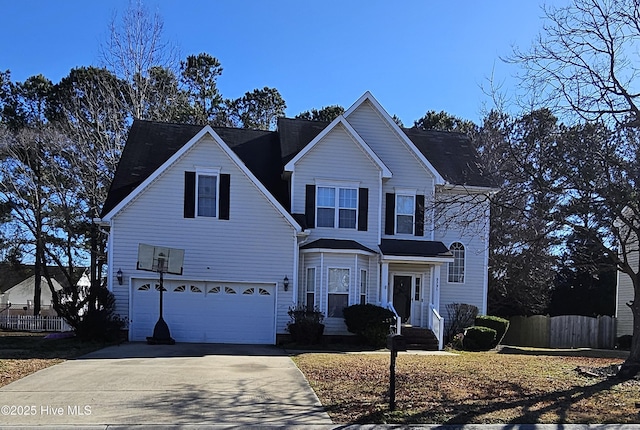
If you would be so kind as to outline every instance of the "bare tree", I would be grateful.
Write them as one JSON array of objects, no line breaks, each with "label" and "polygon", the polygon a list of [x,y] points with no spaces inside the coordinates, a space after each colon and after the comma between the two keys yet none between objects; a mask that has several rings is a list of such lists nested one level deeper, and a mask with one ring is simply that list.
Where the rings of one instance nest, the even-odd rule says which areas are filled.
[{"label": "bare tree", "polygon": [[568,133],[563,150],[565,162],[559,165],[558,177],[564,175],[566,179],[564,198],[561,203],[565,225],[586,237],[612,259],[618,269],[631,277],[634,289],[634,298],[630,305],[634,320],[634,333],[630,355],[620,373],[627,376],[635,374],[640,368],[640,267],[634,267],[632,256],[638,252],[638,239],[640,232],[640,197],[637,191],[640,174],[640,110],[638,106],[640,82],[640,52],[637,48],[640,41],[640,2],[636,0],[574,0],[567,6],[545,8],[545,24],[540,35],[528,51],[516,50],[509,60],[522,65],[522,85],[536,102],[558,109],[561,113],[588,121],[598,121],[599,124],[579,124]]},{"label": "bare tree", "polygon": [[131,113],[134,118],[143,119],[148,119],[152,107],[151,102],[155,99],[154,93],[157,89],[152,78],[152,69],[159,67],[167,69],[177,76],[179,66],[177,50],[175,46],[164,39],[163,31],[164,23],[159,13],[151,14],[144,6],[141,0],[130,1],[127,11],[123,13],[119,22],[115,13],[109,26],[109,38],[101,47],[101,55],[104,65],[118,77],[124,80],[126,84],[123,89],[125,99],[131,103]]},{"label": "bare tree", "polygon": [[540,106],[562,108],[565,114],[576,114],[586,120],[612,120],[622,124],[640,126],[640,116],[638,82],[640,67],[640,52],[637,48],[640,38],[640,3],[636,0],[573,0],[570,5],[563,7],[544,7],[545,21],[543,29],[530,50],[516,50],[508,60],[522,65],[521,85]]}]

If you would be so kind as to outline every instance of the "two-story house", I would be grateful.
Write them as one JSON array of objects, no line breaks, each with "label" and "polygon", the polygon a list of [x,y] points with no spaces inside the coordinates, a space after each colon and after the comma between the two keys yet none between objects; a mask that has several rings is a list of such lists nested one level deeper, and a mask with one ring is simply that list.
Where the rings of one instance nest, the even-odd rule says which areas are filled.
[{"label": "two-story house", "polygon": [[139,243],[184,249],[182,275],[165,275],[164,318],[177,342],[275,343],[278,335],[285,335],[289,308],[300,304],[318,308],[326,315],[325,335],[348,335],[341,310],[356,303],[372,303],[393,308],[405,324],[433,329],[441,335],[444,309],[448,303],[470,303],[486,313],[489,217],[486,196],[492,190],[478,165],[476,154],[468,138],[461,134],[400,128],[368,91],[342,115],[330,123],[281,118],[276,132],[135,121],[103,209],[101,224],[109,229],[109,288],[116,295],[118,313],[129,320],[129,340],[143,340],[152,333],[158,314],[158,276],[136,269]]}]

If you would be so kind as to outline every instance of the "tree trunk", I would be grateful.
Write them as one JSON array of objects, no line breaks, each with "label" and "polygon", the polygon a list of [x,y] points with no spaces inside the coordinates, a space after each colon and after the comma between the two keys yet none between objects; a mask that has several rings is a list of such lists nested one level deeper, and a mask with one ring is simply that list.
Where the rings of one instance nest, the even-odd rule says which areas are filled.
[{"label": "tree trunk", "polygon": [[633,317],[633,333],[629,357],[626,359],[617,375],[619,376],[628,379],[633,377],[640,372],[640,280],[637,272],[631,277],[634,289],[634,299],[630,306]]}]

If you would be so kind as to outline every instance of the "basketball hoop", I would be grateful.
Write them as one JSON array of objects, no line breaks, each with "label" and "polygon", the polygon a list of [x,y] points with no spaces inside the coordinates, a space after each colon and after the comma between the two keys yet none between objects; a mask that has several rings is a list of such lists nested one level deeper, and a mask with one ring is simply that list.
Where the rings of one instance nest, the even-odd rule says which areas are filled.
[{"label": "basketball hoop", "polygon": [[183,268],[184,250],[143,244],[139,244],[137,269],[142,270],[151,271],[159,273],[159,294],[159,318],[154,328],[153,336],[147,338],[147,344],[175,344],[175,340],[171,338],[169,328],[163,317],[163,273],[169,273],[182,275]]}]

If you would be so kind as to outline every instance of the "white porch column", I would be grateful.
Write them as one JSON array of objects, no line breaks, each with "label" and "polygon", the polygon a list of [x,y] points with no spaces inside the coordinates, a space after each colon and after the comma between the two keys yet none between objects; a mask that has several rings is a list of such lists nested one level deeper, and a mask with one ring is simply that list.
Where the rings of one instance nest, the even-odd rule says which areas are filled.
[{"label": "white porch column", "polygon": [[433,267],[433,279],[432,292],[431,303],[438,313],[440,313],[440,285],[441,265],[438,264]]},{"label": "white porch column", "polygon": [[388,294],[389,288],[388,289],[389,278],[389,262],[382,262],[381,279],[381,301],[383,308],[388,303],[389,293]]}]

